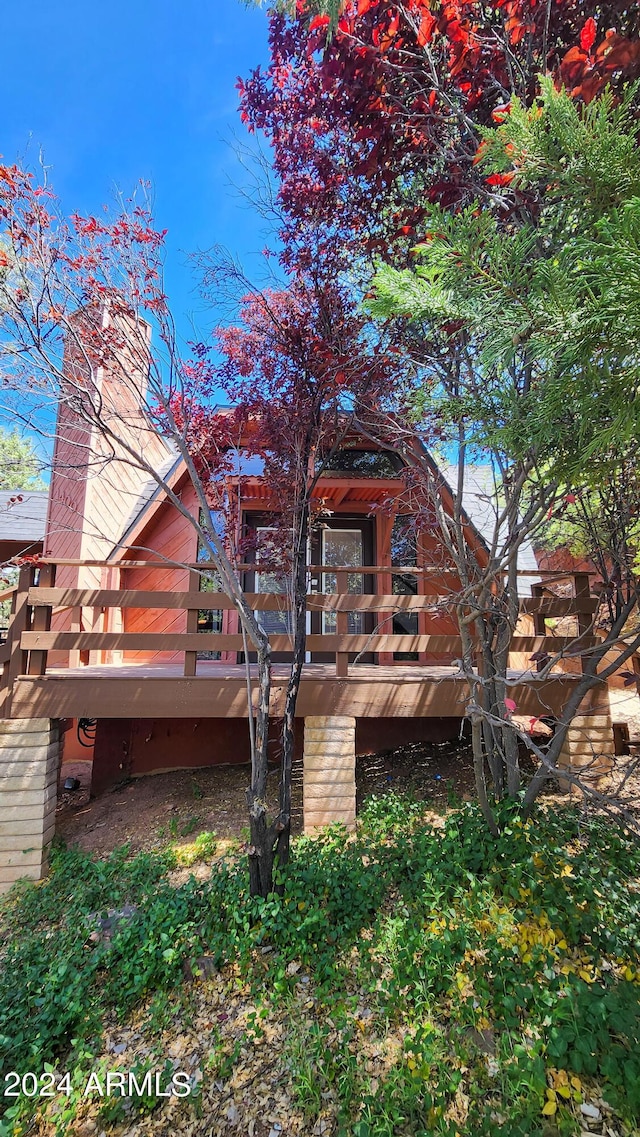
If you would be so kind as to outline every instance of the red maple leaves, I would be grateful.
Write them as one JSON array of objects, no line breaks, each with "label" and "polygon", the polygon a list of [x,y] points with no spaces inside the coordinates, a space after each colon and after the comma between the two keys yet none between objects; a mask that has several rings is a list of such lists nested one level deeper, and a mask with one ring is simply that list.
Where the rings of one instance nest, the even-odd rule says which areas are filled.
[{"label": "red maple leaves", "polygon": [[580,35],[580,45],[584,52],[590,52],[596,40],[597,26],[593,17],[589,17],[582,28]]},{"label": "red maple leaves", "polygon": [[[264,131],[273,148],[283,222],[284,266],[300,267],[313,232],[328,256],[352,260],[354,251],[402,259],[419,233],[424,206],[434,201],[446,206],[469,202],[492,186],[503,191],[509,186],[509,173],[495,175],[487,184],[475,159],[483,128],[504,119],[512,94],[531,102],[538,92],[538,75],[550,72],[578,98],[588,102],[608,84],[640,75],[640,44],[637,11],[623,0],[602,0],[595,20],[592,0],[556,0],[550,9],[535,0],[442,0],[438,5],[427,0],[344,0],[339,25],[331,34],[327,17],[309,17],[303,4],[295,20],[274,12],[270,17],[270,64],[241,85],[241,111],[250,128]],[[411,201],[406,186],[424,187]]]},{"label": "red maple leaves", "polygon": [[640,39],[622,36],[613,29],[609,29],[594,51],[597,35],[597,28],[594,18],[589,18],[580,32],[580,42],[571,47],[562,58],[559,69],[560,79],[576,98],[589,102],[599,94],[607,84],[616,78],[635,79],[640,75]]},{"label": "red maple leaves", "polygon": [[416,38],[418,46],[423,47],[431,41],[437,26],[437,21],[430,11],[425,11],[422,16]]}]

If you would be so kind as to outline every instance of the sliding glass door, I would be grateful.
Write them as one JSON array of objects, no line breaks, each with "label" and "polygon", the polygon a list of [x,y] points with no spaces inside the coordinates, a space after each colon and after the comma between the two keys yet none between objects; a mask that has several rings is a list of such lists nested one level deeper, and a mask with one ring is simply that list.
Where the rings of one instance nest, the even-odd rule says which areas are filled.
[{"label": "sliding glass door", "polygon": [[[324,522],[314,532],[311,543],[311,560],[314,565],[322,567],[323,571],[311,575],[311,591],[330,595],[338,592],[338,575],[331,569],[364,567],[373,563],[374,536],[374,521],[370,518],[348,518],[344,517]],[[311,630],[316,634],[336,635],[339,630],[336,611],[326,611],[312,613]],[[353,571],[347,574],[347,592],[357,596],[375,591],[375,578],[369,574]],[[359,635],[372,631],[372,617],[359,610],[347,614],[346,634]],[[314,652],[311,657],[312,662],[333,662],[336,654],[324,652]],[[374,657],[369,653],[361,657],[361,662],[374,662]],[[350,652],[350,661],[355,660],[355,654]]]}]

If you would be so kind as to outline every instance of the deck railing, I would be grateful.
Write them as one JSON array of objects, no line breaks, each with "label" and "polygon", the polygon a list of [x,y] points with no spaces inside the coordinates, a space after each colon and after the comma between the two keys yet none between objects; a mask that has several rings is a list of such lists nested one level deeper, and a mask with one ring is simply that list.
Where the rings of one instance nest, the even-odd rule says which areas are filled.
[{"label": "deck railing", "polygon": [[[197,674],[197,659],[203,653],[241,653],[245,645],[236,620],[228,618],[223,631],[198,631],[198,612],[234,612],[233,600],[224,593],[197,591],[203,564],[187,566],[155,561],[128,561],[117,566],[95,562],[82,562],[83,568],[168,571],[188,570],[190,587],[186,592],[121,588],[74,588],[56,586],[56,572],[61,567],[79,566],[80,562],[42,562],[21,567],[6,640],[0,647],[5,697],[19,676],[45,676],[51,653],[68,653],[69,664],[122,662],[127,653],[180,654],[184,656],[184,675],[191,678]],[[309,566],[310,576],[320,583],[324,572],[332,575],[336,590],[330,593],[309,592],[307,600],[310,628],[307,638],[307,652],[335,659],[336,675],[347,676],[349,663],[366,655],[391,664],[396,654],[415,654],[416,661],[426,663],[435,656],[453,660],[462,654],[460,636],[428,630],[455,606],[456,580],[454,572],[413,567],[343,566]],[[524,655],[534,669],[544,654],[566,653],[578,655],[592,647],[591,625],[599,602],[590,596],[588,573],[535,573],[546,582],[571,579],[573,596],[542,595],[543,586],[536,582],[532,589],[539,594],[521,600],[520,612],[532,618],[534,635],[512,635],[510,653]],[[184,631],[128,631],[121,628],[129,609],[184,613]],[[287,612],[289,603],[285,593],[246,592],[246,601],[255,612]],[[577,635],[553,635],[546,626],[546,620],[577,617]],[[417,614],[419,633],[388,631],[396,614]],[[390,591],[349,592],[349,577],[356,575]],[[292,639],[286,632],[270,635],[273,653],[292,653]],[[417,594],[396,594],[392,586],[393,577],[412,577],[417,583]],[[349,617],[361,615],[371,630],[349,631]],[[323,632],[323,614],[335,613],[334,629]],[[56,619],[63,612],[69,628],[55,627]],[[246,571],[256,572],[256,565],[247,565]]]},{"label": "deck railing", "polygon": [[9,621],[9,610],[13,603],[14,595],[18,587],[14,585],[0,591],[0,647],[5,641],[7,637]]}]

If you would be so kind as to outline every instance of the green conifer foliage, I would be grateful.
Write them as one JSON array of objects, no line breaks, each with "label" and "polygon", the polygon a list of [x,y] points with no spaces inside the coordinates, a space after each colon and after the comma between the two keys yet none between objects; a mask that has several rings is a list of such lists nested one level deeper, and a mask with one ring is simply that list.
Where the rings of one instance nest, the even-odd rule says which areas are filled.
[{"label": "green conifer foliage", "polygon": [[45,490],[46,486],[40,475],[42,463],[29,439],[23,437],[16,431],[8,431],[0,428],[0,490]]},{"label": "green conifer foliage", "polygon": [[468,402],[462,389],[454,407],[449,400],[440,410],[456,419],[466,416],[475,442],[497,446],[514,457],[533,452],[565,480],[583,476],[590,461],[595,463],[601,478],[603,461],[627,448],[640,434],[640,152],[638,146],[637,85],[619,102],[608,92],[585,108],[543,79],[541,98],[529,109],[515,99],[503,125],[485,132],[480,160],[487,175],[488,197],[457,213],[431,208],[426,239],[416,250],[416,268],[399,271],[383,265],[378,272],[371,311],[381,317],[400,316],[430,327],[448,330],[452,346],[463,338],[484,380],[480,388],[474,382]]}]

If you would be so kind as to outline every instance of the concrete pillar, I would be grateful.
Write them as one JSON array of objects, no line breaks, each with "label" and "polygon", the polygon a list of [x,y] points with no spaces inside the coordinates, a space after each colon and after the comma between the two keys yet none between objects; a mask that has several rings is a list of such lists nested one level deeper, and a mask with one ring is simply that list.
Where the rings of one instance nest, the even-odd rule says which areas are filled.
[{"label": "concrete pillar", "polygon": [[305,718],[304,729],[303,786],[304,830],[306,834],[335,821],[340,822],[350,829],[354,829],[356,812],[355,751],[356,718],[345,716],[314,716]]},{"label": "concrete pillar", "polygon": [[41,719],[0,720],[0,893],[6,892],[16,880],[22,877],[39,880],[48,872],[48,855],[55,828],[55,813],[57,798],[57,779],[60,756],[60,738],[57,720]]},{"label": "concrete pillar", "polygon": [[[557,764],[569,768],[587,782],[596,784],[613,770],[615,749],[608,691],[589,695],[580,707],[569,728]],[[571,784],[560,779],[560,788],[570,790]]]}]

